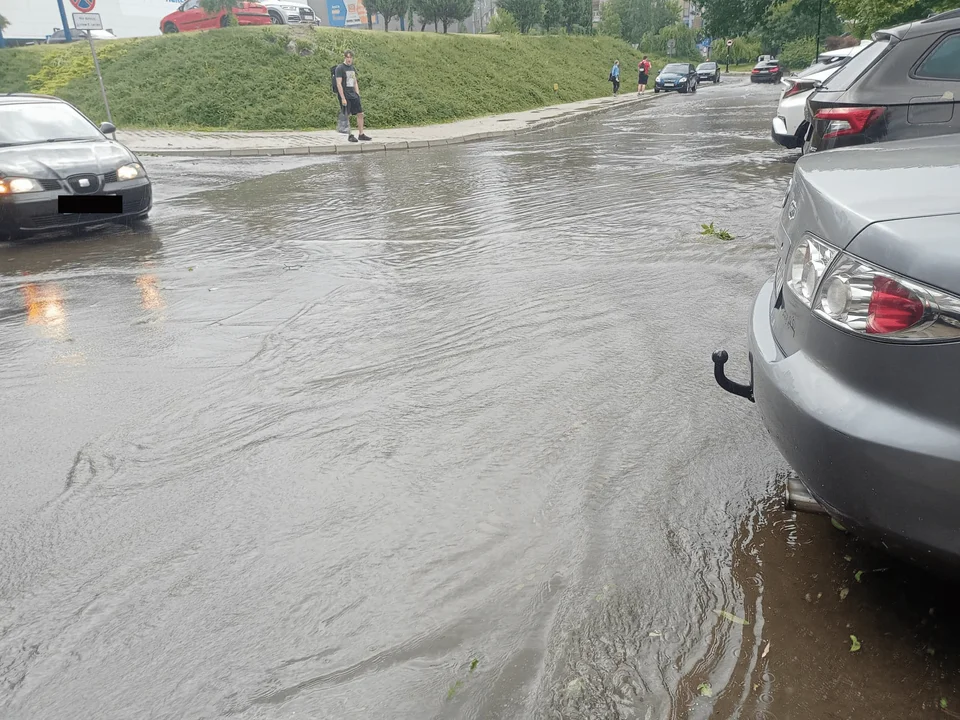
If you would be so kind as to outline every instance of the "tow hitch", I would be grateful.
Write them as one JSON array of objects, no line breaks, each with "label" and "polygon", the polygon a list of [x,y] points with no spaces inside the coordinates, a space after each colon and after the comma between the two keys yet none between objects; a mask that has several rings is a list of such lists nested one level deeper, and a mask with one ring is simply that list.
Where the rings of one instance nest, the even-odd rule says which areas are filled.
[{"label": "tow hitch", "polygon": [[727,377],[724,372],[724,366],[729,358],[727,351],[723,350],[718,350],[713,353],[712,358],[714,365],[714,371],[716,382],[725,390],[730,393],[747,399],[751,402],[755,402],[752,383],[748,385],[741,384],[733,381]]}]

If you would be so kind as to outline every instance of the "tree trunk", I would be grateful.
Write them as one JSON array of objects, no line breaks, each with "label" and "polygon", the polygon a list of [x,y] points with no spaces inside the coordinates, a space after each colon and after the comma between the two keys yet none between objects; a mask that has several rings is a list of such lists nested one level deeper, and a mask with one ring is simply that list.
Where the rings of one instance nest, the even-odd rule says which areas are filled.
[{"label": "tree trunk", "polygon": [[389,27],[390,17],[389,17],[385,15],[383,16],[384,20],[384,31],[387,32],[389,31]]},{"label": "tree trunk", "polygon": [[402,14],[399,18],[399,27],[400,31],[405,31],[405,19]]},{"label": "tree trunk", "polygon": [[368,29],[371,30],[373,29],[373,18],[372,14],[368,11],[368,19],[367,23],[368,25]]},{"label": "tree trunk", "polygon": [[427,24],[424,20],[421,25],[421,29],[420,32],[424,32]]},{"label": "tree trunk", "polygon": [[448,31],[448,24],[447,19],[444,18],[442,21],[443,28],[443,32],[445,35]]},{"label": "tree trunk", "polygon": [[439,31],[438,23],[439,22],[435,21],[434,22],[435,33],[438,33]]}]

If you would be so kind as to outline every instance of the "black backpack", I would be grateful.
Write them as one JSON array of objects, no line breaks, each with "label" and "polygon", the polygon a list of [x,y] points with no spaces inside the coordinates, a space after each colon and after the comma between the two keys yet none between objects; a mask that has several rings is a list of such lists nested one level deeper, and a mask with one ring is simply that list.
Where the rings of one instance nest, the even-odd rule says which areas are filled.
[{"label": "black backpack", "polygon": [[336,77],[336,72],[338,65],[336,65],[331,68],[332,92],[336,95],[340,95],[337,88]]}]

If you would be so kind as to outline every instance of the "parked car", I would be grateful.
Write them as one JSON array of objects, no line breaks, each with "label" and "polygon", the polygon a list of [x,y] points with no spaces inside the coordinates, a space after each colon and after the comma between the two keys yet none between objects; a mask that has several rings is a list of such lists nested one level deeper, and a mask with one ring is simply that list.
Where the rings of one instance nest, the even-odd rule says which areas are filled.
[{"label": "parked car", "polygon": [[287,0],[264,0],[260,3],[267,8],[272,24],[296,24],[321,25],[320,21],[312,7],[306,3]]},{"label": "parked car", "polygon": [[782,71],[777,60],[766,60],[758,63],[753,69],[751,73],[751,82],[779,82],[782,78]]},{"label": "parked car", "polygon": [[718,83],[720,82],[720,67],[718,63],[713,61],[708,61],[697,66],[696,70],[698,78],[698,81]]},{"label": "parked car", "polygon": [[[147,174],[136,155],[119,142],[106,138],[117,129],[107,122],[98,128],[73,106],[55,97],[25,94],[0,95],[0,237],[12,237],[54,230],[117,222],[129,222],[145,219],[152,207],[152,186]],[[77,196],[86,196],[91,208],[105,197],[120,197],[121,212],[99,213],[72,212],[68,205],[82,205],[86,201]],[[61,198],[67,198],[68,211],[62,212]]]},{"label": "parked car", "polygon": [[818,87],[852,57],[860,52],[866,46],[857,46],[827,52],[820,55],[817,62],[795,76],[780,80],[784,87],[772,124],[771,133],[773,140],[782,146],[791,149],[801,147],[804,143],[809,126],[805,118],[806,104],[808,98]]},{"label": "parked car", "polygon": [[809,149],[815,151],[882,141],[914,138],[960,132],[960,113],[956,112],[957,98],[960,93],[960,10],[953,10],[926,19],[873,34],[874,42],[820,86],[808,99],[805,117],[810,126],[808,134]]},{"label": "parked car", "polygon": [[[161,32],[166,34],[224,27],[228,25],[229,20],[227,11],[223,10],[217,13],[208,13],[199,7],[199,0],[187,0],[180,5],[176,11],[164,17],[160,23]],[[244,0],[233,11],[239,25],[267,25],[271,24],[270,16],[266,7],[260,3]]]},{"label": "parked car", "polygon": [[[89,31],[72,28],[70,29],[72,41],[86,40],[91,37],[95,40],[115,40],[119,38],[109,30],[93,30]],[[58,29],[46,39],[46,44],[63,44],[67,42],[64,30]]]},{"label": "parked car", "polygon": [[957,514],[960,504],[960,388],[954,377],[960,358],[960,245],[955,241],[960,212],[960,135],[891,142],[883,148],[853,148],[805,156],[797,163],[776,232],[779,259],[774,277],[760,289],[748,324],[752,384],[738,386],[724,376],[725,352],[714,356],[716,379],[730,391],[754,399],[769,434],[815,500],[846,528],[916,560],[960,560]]},{"label": "parked car", "polygon": [[695,66],[689,63],[670,63],[663,68],[655,79],[654,92],[676,90],[682,93],[697,92],[698,78]]}]

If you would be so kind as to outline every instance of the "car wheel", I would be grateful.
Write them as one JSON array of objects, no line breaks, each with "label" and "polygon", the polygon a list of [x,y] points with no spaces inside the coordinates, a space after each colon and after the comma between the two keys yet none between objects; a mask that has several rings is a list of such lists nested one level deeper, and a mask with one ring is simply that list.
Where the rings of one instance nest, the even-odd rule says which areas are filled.
[{"label": "car wheel", "polygon": [[654,93],[657,94],[659,94],[660,90],[660,88],[655,87],[654,89]]},{"label": "car wheel", "polygon": [[276,25],[280,25],[285,24],[283,18],[280,14],[271,11],[269,14],[271,22],[271,24]]},{"label": "car wheel", "polygon": [[714,79],[714,84],[718,84],[720,81],[720,75],[719,71],[718,71]]},{"label": "car wheel", "polygon": [[172,22],[167,22],[163,28],[163,34],[175,34],[179,32],[178,27]]},{"label": "car wheel", "polygon": [[691,92],[695,93],[697,91],[698,87],[698,82],[694,81],[691,86]]},{"label": "car wheel", "polygon": [[225,28],[228,26],[229,22],[229,18],[227,13],[224,13],[220,20],[220,26],[221,28]]}]

